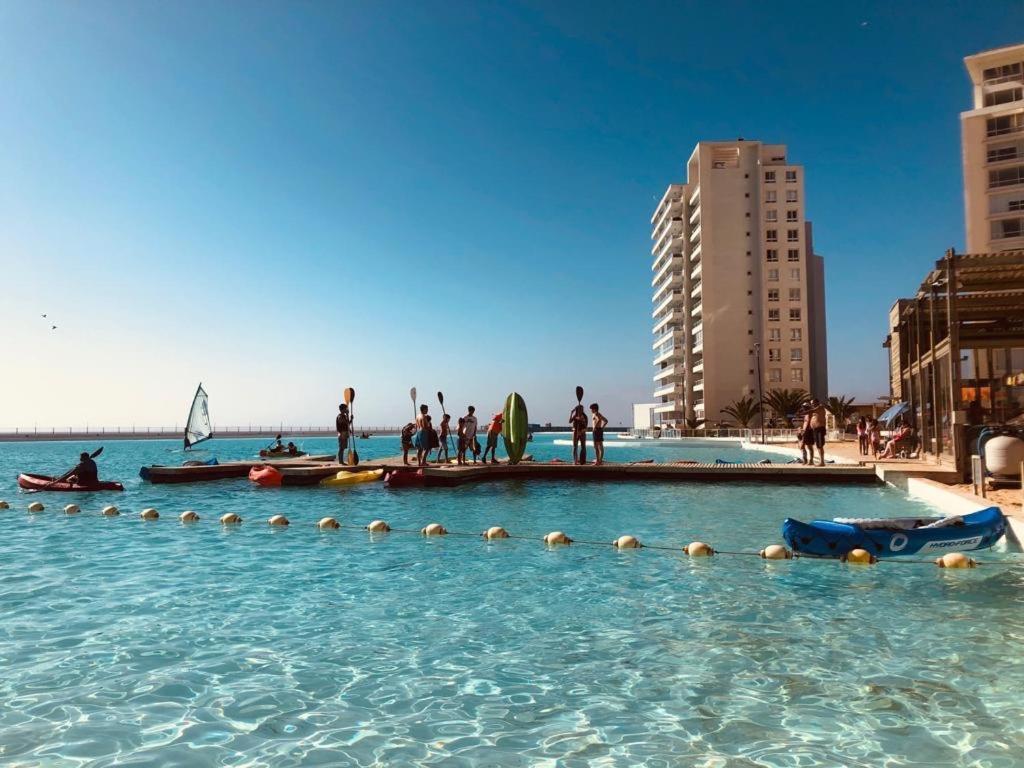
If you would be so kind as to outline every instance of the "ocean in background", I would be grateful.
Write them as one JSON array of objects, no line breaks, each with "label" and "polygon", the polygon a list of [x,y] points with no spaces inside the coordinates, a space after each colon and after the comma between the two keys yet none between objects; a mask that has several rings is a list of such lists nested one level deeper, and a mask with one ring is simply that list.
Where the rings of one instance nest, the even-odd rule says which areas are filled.
[{"label": "ocean in background", "polygon": [[[783,517],[918,515],[931,510],[890,487],[651,483],[505,482],[440,489],[389,490],[380,483],[339,489],[258,487],[243,479],[188,486],[151,486],[137,479],[139,465],[190,459],[172,442],[108,442],[99,462],[103,476],[126,481],[125,494],[19,494],[13,481],[18,471],[60,472],[93,443],[0,444],[0,497],[9,500],[0,559],[0,763],[23,766],[407,765],[726,766],[1012,766],[1024,753],[1024,571],[997,564],[971,571],[944,571],[929,565],[884,563],[868,569],[821,561],[766,562],[746,555],[689,560],[678,548],[696,538],[730,551],[754,551],[777,541]],[[608,460],[749,458],[737,446],[609,446]],[[425,538],[413,533],[369,534],[360,528],[377,517],[408,531],[438,521],[456,533],[476,534],[493,524],[530,538],[487,542],[474,535]],[[605,543],[626,532],[670,550],[617,551],[610,546],[544,547],[539,537],[557,528],[578,539]],[[254,456],[261,442],[213,440],[193,458]],[[396,455],[398,439],[381,437],[356,442],[364,457]],[[529,449],[539,459],[570,454],[540,434]],[[243,515],[243,526],[222,529],[216,518],[228,510]],[[326,514],[341,520],[341,531],[319,532],[314,522]],[[333,439],[303,439],[305,450],[331,452]],[[163,517],[148,524],[136,516],[143,506],[157,507]],[[270,528],[265,520],[280,512],[293,520],[287,529]],[[186,508],[201,514],[200,523],[182,526],[176,515]],[[127,510],[117,519],[97,515],[110,502]],[[982,559],[1015,563],[1017,556],[984,552]],[[83,514],[64,517],[59,508],[74,500]],[[46,513],[25,514],[30,500],[44,501]]]}]

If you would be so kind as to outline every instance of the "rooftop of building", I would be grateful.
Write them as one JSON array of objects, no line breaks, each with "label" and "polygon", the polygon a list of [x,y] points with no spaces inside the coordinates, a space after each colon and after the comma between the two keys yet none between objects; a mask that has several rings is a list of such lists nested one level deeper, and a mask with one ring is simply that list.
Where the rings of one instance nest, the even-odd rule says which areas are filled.
[{"label": "rooftop of building", "polygon": [[1024,61],[1024,43],[989,49],[964,57],[964,63],[974,83],[980,84],[984,68]]}]

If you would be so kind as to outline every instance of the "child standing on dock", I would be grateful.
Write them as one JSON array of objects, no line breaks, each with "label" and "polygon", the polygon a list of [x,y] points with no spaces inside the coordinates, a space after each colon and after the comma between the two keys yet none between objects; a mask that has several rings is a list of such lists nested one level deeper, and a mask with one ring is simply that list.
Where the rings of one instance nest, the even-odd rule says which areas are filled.
[{"label": "child standing on dock", "polygon": [[473,455],[473,464],[477,463],[477,457],[479,453],[479,445],[476,438],[478,427],[478,421],[475,415],[475,406],[469,405],[467,411],[467,415],[463,418],[464,424],[464,431],[467,447]]},{"label": "child standing on dock", "polygon": [[444,455],[444,463],[447,464],[449,460],[448,443],[450,436],[450,414],[444,413],[442,419],[439,429],[439,439],[437,461],[441,462],[442,451]]},{"label": "child standing on dock", "polygon": [[591,403],[590,408],[592,415],[592,426],[593,440],[595,452],[595,465],[599,465],[603,464],[604,458],[604,448],[603,439],[604,429],[608,422],[607,418],[600,414],[598,403]]},{"label": "child standing on dock", "polygon": [[409,452],[412,447],[413,436],[416,429],[416,424],[409,422],[401,429],[401,446],[403,453],[403,461],[405,465],[409,465]]},{"label": "child standing on dock", "polygon": [[503,413],[496,413],[492,419],[487,431],[487,437],[486,446],[483,453],[482,462],[486,464],[488,451],[491,453],[491,464],[497,464],[496,455],[497,440],[502,430],[503,418]]}]

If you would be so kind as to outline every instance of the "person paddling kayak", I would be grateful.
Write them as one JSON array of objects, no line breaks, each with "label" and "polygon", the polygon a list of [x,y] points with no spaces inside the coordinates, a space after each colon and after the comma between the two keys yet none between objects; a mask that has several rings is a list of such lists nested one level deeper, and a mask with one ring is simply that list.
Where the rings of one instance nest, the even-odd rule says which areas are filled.
[{"label": "person paddling kayak", "polygon": [[71,470],[64,475],[57,479],[57,481],[70,481],[76,485],[87,486],[96,486],[99,482],[97,465],[88,452],[81,452],[79,463]]}]

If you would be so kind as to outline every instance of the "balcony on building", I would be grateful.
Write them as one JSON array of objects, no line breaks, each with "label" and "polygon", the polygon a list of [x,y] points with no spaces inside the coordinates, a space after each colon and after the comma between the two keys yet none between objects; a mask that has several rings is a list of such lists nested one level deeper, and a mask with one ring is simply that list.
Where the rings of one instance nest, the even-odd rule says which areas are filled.
[{"label": "balcony on building", "polygon": [[652,301],[659,301],[666,291],[672,289],[681,290],[683,285],[683,275],[681,271],[674,271],[666,274],[665,278],[656,288],[652,297]]},{"label": "balcony on building", "polygon": [[667,272],[673,268],[682,266],[683,258],[682,253],[671,253],[668,258],[663,260],[657,270],[651,282],[652,287],[658,284],[664,277]]},{"label": "balcony on building", "polygon": [[682,405],[679,401],[662,404],[653,409],[653,413],[662,414],[677,413],[681,415],[682,411]]},{"label": "balcony on building", "polygon": [[677,326],[681,326],[684,321],[684,314],[682,308],[675,308],[660,317],[654,317],[657,321],[652,329],[652,333],[657,334],[667,325],[670,323]]},{"label": "balcony on building", "polygon": [[677,373],[677,367],[673,365],[669,365],[657,372],[651,379],[656,382],[660,381]]},{"label": "balcony on building", "polygon": [[675,383],[672,383],[654,390],[653,395],[655,397],[665,397],[675,395],[680,393],[681,389],[679,385]]}]

